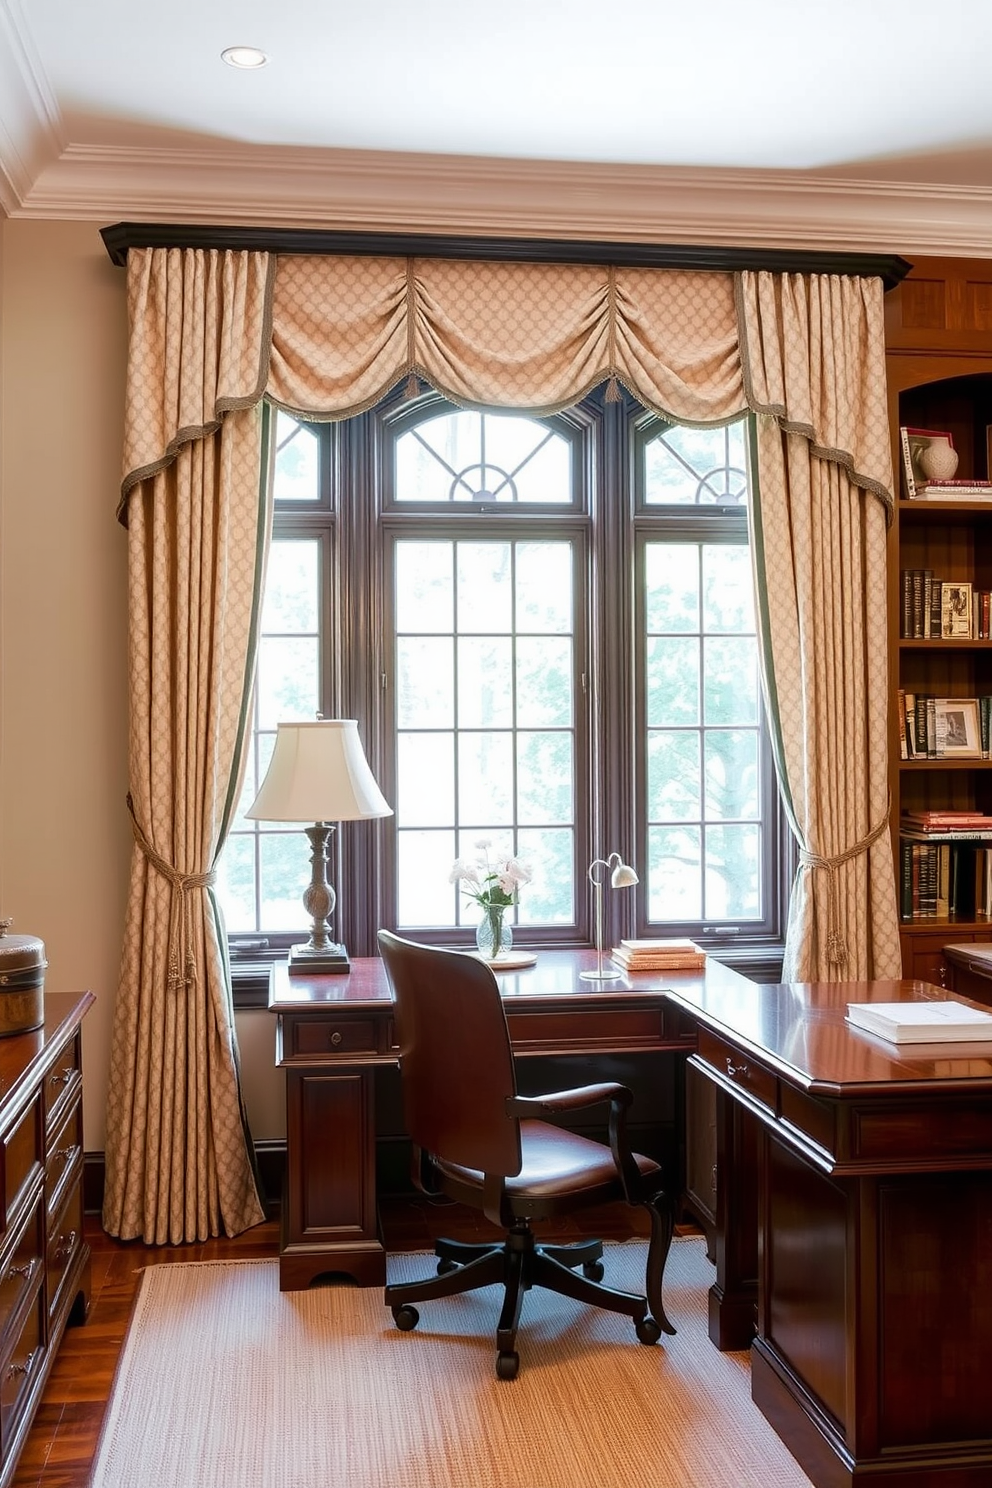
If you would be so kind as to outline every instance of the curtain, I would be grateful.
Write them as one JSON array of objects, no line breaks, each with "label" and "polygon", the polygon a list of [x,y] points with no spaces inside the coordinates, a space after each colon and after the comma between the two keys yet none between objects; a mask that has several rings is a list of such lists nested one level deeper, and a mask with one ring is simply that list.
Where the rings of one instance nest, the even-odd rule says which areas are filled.
[{"label": "curtain", "polygon": [[800,850],[800,870],[791,900],[782,978],[787,981],[887,978],[901,975],[894,867],[888,828],[886,526],[892,499],[886,486],[862,472],[881,469],[889,443],[885,389],[881,289],[877,282],[831,276],[742,274],[737,287],[748,403],[757,413],[757,487],[749,507],[765,699],[783,797]]},{"label": "curtain", "polygon": [[128,802],[135,841],[111,1050],[103,1223],[109,1234],[154,1243],[178,1243],[238,1232],[263,1219],[242,1103],[226,942],[211,887],[242,771],[263,568],[270,520],[260,478],[260,411],[257,395],[224,399],[230,352],[240,355],[244,326],[267,307],[268,263],[172,253],[134,265],[128,278],[133,331],[128,390],[129,418],[148,413],[168,435],[158,457],[127,478],[130,721]]},{"label": "curtain", "polygon": [[752,518],[765,687],[782,784],[804,862],[790,916],[786,963],[814,977],[899,974],[894,876],[884,834],[885,722],[884,530],[891,505],[880,281],[871,279],[407,258],[254,254],[190,249],[141,249],[128,253],[130,340],[121,516],[129,523],[132,719],[130,764],[136,844],[116,1018],[108,1122],[108,1230],[174,1240],[243,1227],[258,1215],[238,1085],[229,975],[208,890],[241,772],[260,584],[270,518],[260,505],[258,406],[263,396],[301,415],[343,418],[372,406],[396,383],[425,380],[457,404],[550,412],[568,406],[605,381],[609,398],[621,382],[649,409],[684,424],[726,423],[751,409],[759,416]]}]

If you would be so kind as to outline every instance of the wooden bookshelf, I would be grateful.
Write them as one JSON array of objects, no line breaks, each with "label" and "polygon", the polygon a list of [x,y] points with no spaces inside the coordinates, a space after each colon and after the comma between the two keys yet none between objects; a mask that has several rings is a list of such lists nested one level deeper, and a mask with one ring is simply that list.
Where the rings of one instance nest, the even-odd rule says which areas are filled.
[{"label": "wooden bookshelf", "polygon": [[[964,912],[947,911],[914,913],[903,891],[903,857],[899,826],[903,810],[981,810],[992,814],[992,762],[986,758],[902,758],[900,746],[900,690],[918,695],[967,699],[992,694],[992,640],[905,637],[902,572],[929,569],[936,579],[992,590],[992,500],[906,500],[899,428],[903,427],[949,432],[959,457],[957,479],[990,479],[989,445],[992,426],[992,260],[918,259],[908,277],[886,297],[887,382],[897,503],[890,534],[888,570],[889,662],[891,699],[890,767],[892,841],[901,914],[903,974],[947,985],[949,974],[943,946],[992,939],[992,923],[986,901],[971,909],[968,892],[963,894]],[[991,843],[957,844],[957,870],[966,881],[969,870],[983,866],[977,851],[992,851]]]}]

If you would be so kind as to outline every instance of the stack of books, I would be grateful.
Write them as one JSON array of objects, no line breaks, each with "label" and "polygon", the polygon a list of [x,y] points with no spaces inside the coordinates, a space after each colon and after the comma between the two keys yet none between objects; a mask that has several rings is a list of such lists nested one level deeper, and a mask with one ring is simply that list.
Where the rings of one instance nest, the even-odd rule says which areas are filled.
[{"label": "stack of books", "polygon": [[966,1004],[953,1001],[925,1001],[912,1002],[874,1003],[848,1003],[847,1022],[897,1044],[992,1041],[992,1014]]},{"label": "stack of books", "polygon": [[978,810],[948,810],[903,811],[900,818],[900,835],[916,840],[933,840],[940,838],[963,840],[980,840],[992,835],[992,816]]},{"label": "stack of books", "polygon": [[701,969],[705,966],[706,952],[695,942],[688,939],[622,939],[618,947],[614,948],[611,954],[613,960],[631,972],[644,971]]}]

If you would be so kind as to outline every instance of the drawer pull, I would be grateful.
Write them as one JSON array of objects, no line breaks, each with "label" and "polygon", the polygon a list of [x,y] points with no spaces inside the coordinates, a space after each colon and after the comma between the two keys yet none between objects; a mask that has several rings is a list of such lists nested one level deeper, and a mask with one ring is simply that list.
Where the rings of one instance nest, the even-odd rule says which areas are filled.
[{"label": "drawer pull", "polygon": [[50,1084],[53,1086],[65,1086],[69,1084],[72,1079],[75,1072],[75,1066],[65,1067],[60,1073],[53,1073],[50,1077]]},{"label": "drawer pull", "polygon": [[76,1244],[77,1236],[76,1229],[71,1229],[68,1234],[60,1237],[55,1248],[54,1255],[56,1262],[60,1264],[68,1259],[72,1254]]},{"label": "drawer pull", "polygon": [[749,1066],[745,1063],[735,1065],[732,1060],[731,1056],[726,1056],[726,1067],[728,1076],[732,1079],[739,1079],[745,1081],[749,1080],[750,1076]]},{"label": "drawer pull", "polygon": [[6,1379],[11,1380],[20,1376],[28,1375],[37,1350],[33,1349],[27,1356],[23,1364],[15,1363],[11,1363],[7,1371]]},{"label": "drawer pull", "polygon": [[29,1262],[22,1265],[11,1266],[7,1273],[7,1281],[16,1277],[26,1278],[30,1276],[33,1263]]},{"label": "drawer pull", "polygon": [[330,1042],[332,1046],[336,1047],[340,1045],[342,1041],[342,1035],[340,1031],[334,1031],[330,1037]]}]

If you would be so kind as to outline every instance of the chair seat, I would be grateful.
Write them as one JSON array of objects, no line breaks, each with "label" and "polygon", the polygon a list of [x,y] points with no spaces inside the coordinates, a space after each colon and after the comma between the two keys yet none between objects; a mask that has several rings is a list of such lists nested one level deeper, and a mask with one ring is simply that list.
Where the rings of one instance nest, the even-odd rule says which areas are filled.
[{"label": "chair seat", "polygon": [[[528,1198],[567,1201],[568,1197],[587,1196],[593,1189],[619,1193],[621,1185],[609,1148],[580,1134],[537,1120],[521,1120],[520,1125],[522,1164],[520,1173],[506,1178],[505,1191],[511,1202]],[[434,1158],[436,1169],[452,1182],[481,1189],[484,1181],[483,1172]],[[635,1152],[633,1156],[642,1177],[648,1177],[660,1173],[659,1163]]]}]

